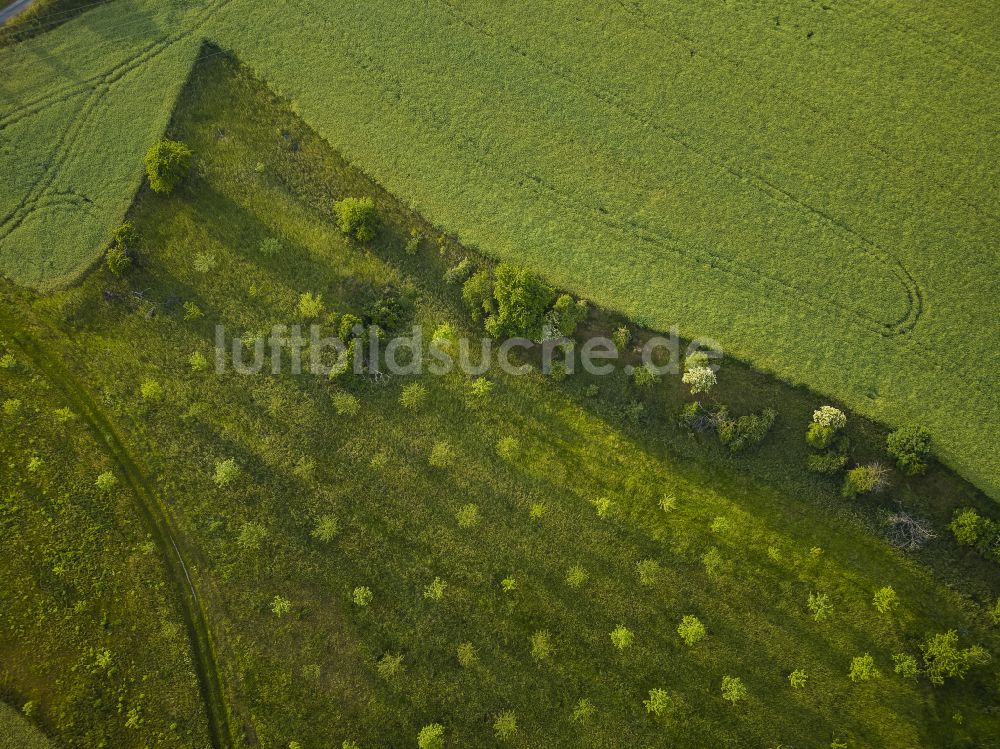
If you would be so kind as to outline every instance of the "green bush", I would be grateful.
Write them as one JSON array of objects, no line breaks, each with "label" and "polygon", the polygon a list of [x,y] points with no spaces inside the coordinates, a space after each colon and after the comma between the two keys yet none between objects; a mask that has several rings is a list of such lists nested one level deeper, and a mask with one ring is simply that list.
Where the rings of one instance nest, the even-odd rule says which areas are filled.
[{"label": "green bush", "polygon": [[955,629],[930,636],[920,646],[924,663],[924,672],[933,685],[942,685],[947,678],[964,678],[970,667],[988,662],[989,656],[982,648],[975,646],[964,649],[958,649],[959,637]]},{"label": "green bush", "polygon": [[140,235],[132,222],[124,222],[113,232],[110,246],[106,255],[106,260],[109,271],[117,276],[121,276],[132,266],[140,241]]},{"label": "green bush", "polygon": [[807,428],[806,441],[809,446],[816,450],[824,450],[828,448],[836,435],[837,430],[830,426],[815,422],[811,422]]},{"label": "green bush", "polygon": [[367,242],[374,238],[378,224],[378,218],[373,199],[369,197],[348,197],[334,203],[333,208],[341,231],[361,242]]},{"label": "green bush", "polygon": [[853,658],[850,665],[849,676],[852,682],[864,682],[880,677],[881,673],[875,664],[874,657],[867,653],[863,655]]},{"label": "green bush", "polygon": [[927,469],[927,461],[931,454],[931,434],[924,426],[907,425],[889,434],[887,438],[887,450],[896,460],[901,471],[908,475],[918,475],[924,473]]},{"label": "green bush", "polygon": [[495,313],[495,307],[493,293],[493,280],[490,271],[484,270],[476,273],[464,282],[462,292],[463,300],[472,318],[473,322],[480,323]]},{"label": "green bush", "polygon": [[634,642],[634,633],[622,624],[618,624],[610,634],[610,638],[614,647],[619,650],[624,650],[632,646]]},{"label": "green bush", "polygon": [[684,643],[690,647],[703,639],[706,635],[706,630],[702,622],[696,617],[692,615],[686,615],[682,619],[677,629],[677,631]]},{"label": "green bush", "polygon": [[570,294],[562,294],[556,300],[549,315],[549,320],[556,333],[563,336],[572,336],[581,322],[586,318],[588,311],[587,301],[575,300]]},{"label": "green bush", "polygon": [[837,473],[846,465],[847,459],[847,455],[837,451],[827,451],[820,453],[813,453],[808,455],[806,461],[806,466],[808,471],[824,475],[832,475]]},{"label": "green bush", "polygon": [[181,142],[165,139],[155,144],[147,151],[144,161],[149,183],[152,190],[159,193],[171,193],[176,186],[190,171],[193,153],[188,146]]},{"label": "green bush", "polygon": [[772,409],[766,409],[758,414],[752,414],[741,416],[736,419],[730,419],[723,408],[718,415],[717,430],[720,441],[734,453],[740,452],[761,443],[772,427],[777,416],[777,412]]},{"label": "green bush", "polygon": [[723,698],[734,705],[748,697],[748,690],[740,678],[727,675],[722,678],[721,690]]},{"label": "green bush", "polygon": [[417,740],[419,749],[444,749],[445,745],[444,737],[445,731],[443,725],[434,723],[423,727],[418,734]]},{"label": "green bush", "polygon": [[381,291],[378,297],[367,309],[366,314],[371,323],[386,331],[392,331],[397,329],[401,326],[410,318],[412,310],[408,298],[392,285],[387,285]]},{"label": "green bush", "polygon": [[462,283],[467,279],[473,270],[473,264],[468,258],[464,258],[458,263],[447,270],[444,274],[443,279],[446,284],[450,284]]},{"label": "green bush", "polygon": [[506,710],[497,715],[493,724],[494,734],[497,739],[504,742],[513,738],[517,732],[517,725],[516,716],[514,712],[510,710]]},{"label": "green bush", "polygon": [[848,472],[842,490],[842,495],[847,498],[852,498],[864,493],[872,493],[880,491],[888,485],[889,471],[883,465],[876,463],[855,467]]},{"label": "green bush", "polygon": [[642,701],[648,712],[658,717],[663,715],[669,707],[670,703],[670,699],[668,694],[665,690],[658,688],[650,689],[648,699]]},{"label": "green bush", "polygon": [[949,526],[957,542],[961,545],[965,545],[970,546],[976,544],[979,537],[979,529],[982,518],[974,508],[963,508],[956,511]]},{"label": "green bush", "polygon": [[496,302],[496,314],[487,319],[485,323],[487,331],[492,337],[523,337],[540,340],[546,311],[554,294],[554,290],[532,272],[506,263],[499,263],[494,272],[493,296]]}]

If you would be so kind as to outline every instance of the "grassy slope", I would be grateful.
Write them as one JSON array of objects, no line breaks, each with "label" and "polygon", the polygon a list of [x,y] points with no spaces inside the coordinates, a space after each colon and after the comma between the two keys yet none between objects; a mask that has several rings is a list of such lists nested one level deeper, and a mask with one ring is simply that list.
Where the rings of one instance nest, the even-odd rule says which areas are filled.
[{"label": "grassy slope", "polygon": [[51,749],[52,745],[50,741],[21,715],[8,705],[0,703],[0,746],[21,749]]},{"label": "grassy slope", "polygon": [[[16,356],[16,367],[0,370],[0,402],[20,401],[20,408],[0,415],[0,481],[4,487],[0,510],[1,606],[4,612],[0,636],[0,695],[18,706],[29,700],[35,702],[35,715],[64,746],[92,747],[105,740],[119,746],[129,746],[138,732],[165,747],[202,747],[206,739],[205,721],[183,623],[154,544],[146,535],[122,474],[115,490],[105,495],[93,485],[98,474],[117,469],[111,457],[104,453],[78,412],[67,422],[60,421],[53,409],[74,406],[6,337],[6,311],[1,349]],[[110,652],[108,664],[98,664],[99,653]],[[132,717],[141,722],[141,729],[125,726]]]},{"label": "grassy slope", "polygon": [[[273,98],[215,57],[197,77],[170,133],[192,143],[200,156],[198,174],[169,200],[143,194],[132,216],[148,238],[142,268],[125,288],[98,271],[78,287],[35,303],[36,314],[65,322],[76,343],[63,351],[144,445],[190,543],[199,546],[218,595],[210,611],[235,659],[229,675],[248,705],[262,746],[319,746],[354,737],[364,746],[409,744],[421,724],[441,720],[459,747],[488,744],[493,714],[513,708],[521,724],[520,745],[613,746],[822,745],[838,734],[858,747],[981,746],[995,733],[996,719],[987,711],[993,668],[939,690],[892,676],[890,653],[911,651],[927,632],[957,626],[996,649],[979,607],[941,585],[926,568],[887,549],[864,525],[869,515],[835,500],[836,487],[804,477],[801,467],[801,430],[815,401],[734,366],[723,370],[723,398],[743,408],[779,397],[785,426],[759,455],[730,461],[668,427],[660,415],[682,397],[674,380],[648,401],[649,420],[624,426],[616,414],[623,401],[645,397],[620,380],[603,381],[598,399],[582,399],[583,380],[557,388],[537,376],[497,379],[497,390],[484,404],[469,406],[464,377],[424,378],[430,401],[415,414],[397,404],[402,383],[345,385],[361,399],[358,417],[339,417],[330,406],[331,385],[309,378],[243,378],[191,372],[185,359],[195,349],[211,358],[213,322],[252,331],[294,318],[298,293],[318,290],[333,309],[358,311],[387,280],[412,290],[418,322],[467,327],[454,290],[442,290],[440,274],[461,250],[452,246],[444,258],[428,243],[415,258],[399,251],[415,217],[348,167]],[[348,244],[332,227],[329,203],[336,196],[374,192],[389,223],[371,253]],[[935,548],[940,571],[993,602],[997,576],[943,542]],[[845,676],[851,656],[873,653],[885,675],[877,683],[852,685]],[[706,622],[709,638],[689,651],[673,631],[681,616],[692,612]],[[873,588],[893,584],[904,602],[896,617],[875,617],[870,601]],[[236,486],[221,491],[210,482],[214,461],[234,456],[245,471]],[[724,674],[740,675],[751,691],[749,703],[731,709],[718,696]],[[669,690],[674,706],[664,723],[646,716],[641,700],[657,685]],[[814,590],[831,593],[837,610],[830,622],[812,623],[804,603]],[[552,662],[537,664],[528,653],[531,633],[548,629],[556,647]],[[379,679],[373,664],[386,653],[403,653],[407,671],[389,683]],[[459,457],[449,469],[430,468],[427,455],[437,440],[449,440]],[[634,565],[646,557],[660,561],[665,573],[652,588],[638,585]],[[620,622],[636,631],[636,646],[622,655],[613,651],[607,633]],[[309,537],[318,515],[336,515],[340,534],[328,545]],[[586,695],[600,710],[592,724],[581,726],[568,720],[573,703]],[[168,297],[196,300],[208,313],[206,320],[185,323]],[[458,529],[454,513],[469,501],[478,503],[483,521],[473,530]],[[477,645],[481,666],[466,672],[456,662],[455,647],[465,640]],[[247,522],[261,524],[267,535],[256,550],[237,543]],[[357,585],[371,585],[376,599],[368,610],[351,606],[348,594]],[[287,251],[279,258],[262,258],[255,250],[267,236],[279,236]],[[521,440],[515,461],[501,460],[493,445],[508,434]],[[164,385],[164,400],[145,403],[136,392],[146,378]],[[569,565],[583,564],[591,578],[580,591],[563,582]],[[422,590],[437,575],[449,583],[442,603],[424,600]],[[708,576],[700,559],[713,546],[724,559],[722,573]],[[811,675],[808,689],[792,692],[785,675],[800,666]],[[276,619],[268,606],[278,593],[293,601],[292,614]],[[615,516],[598,518],[590,500],[612,497]],[[129,294],[131,287],[159,305],[155,318]],[[520,584],[513,596],[501,593],[498,581],[511,574]],[[665,515],[657,504],[665,493],[677,497],[678,509]],[[208,253],[215,270],[198,273],[191,258]],[[292,473],[301,457],[315,461],[314,476]],[[932,504],[917,488],[903,484],[904,497]],[[121,295],[113,305],[98,301],[105,286]],[[863,423],[857,423],[859,450],[870,450]],[[967,492],[936,471],[929,481]],[[539,521],[527,512],[538,501],[548,508]]]},{"label": "grassy slope", "polygon": [[[793,382],[804,382],[890,424],[916,420],[930,425],[948,462],[996,497],[1000,458],[978,424],[999,418],[998,349],[980,320],[996,317],[996,279],[980,269],[995,266],[997,176],[994,143],[997,58],[985,4],[946,8],[875,7],[848,2],[675,9],[647,2],[610,3],[599,15],[580,14],[572,3],[511,3],[485,8],[451,0],[373,2],[331,15],[329,3],[297,0],[281,13],[255,17],[255,3],[213,3],[211,17],[190,39],[206,35],[235,50],[272,84],[295,100],[306,119],[352,160],[441,225],[491,254],[532,264],[558,283],[658,328],[678,323],[686,333],[713,336],[732,352]],[[137,159],[156,131],[191,58],[181,45],[158,62],[152,78],[126,88],[139,114],[122,119],[102,103],[91,115],[98,147],[56,182],[93,205],[62,199],[35,212],[20,235],[0,241],[7,273],[22,282],[45,285],[67,279],[87,266],[138,182]],[[126,55],[129,45],[109,45],[109,38],[156,39],[192,28],[193,21],[176,6],[124,0],[2,54],[16,74],[0,97],[9,105],[77,75],[52,61],[71,58],[106,67]],[[25,176],[39,170],[48,147],[33,152],[31,133],[55,130],[78,108],[73,99],[7,131],[21,146],[4,151],[11,176],[0,206],[16,204]],[[75,240],[47,264],[29,248],[59,246],[72,234]],[[973,366],[952,367],[956,352]],[[109,181],[105,173],[109,163],[122,169]]]}]

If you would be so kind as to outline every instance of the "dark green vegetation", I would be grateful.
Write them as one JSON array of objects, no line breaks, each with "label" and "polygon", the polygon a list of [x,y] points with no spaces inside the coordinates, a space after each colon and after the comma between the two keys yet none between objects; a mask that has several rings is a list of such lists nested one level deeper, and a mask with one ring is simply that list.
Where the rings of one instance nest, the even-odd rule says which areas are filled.
[{"label": "dark green vegetation", "polygon": [[990,322],[1000,317],[995,247],[998,221],[998,40],[995,1],[870,4],[859,0],[677,3],[617,0],[584,11],[568,0],[371,0],[346,5],[320,0],[285,0],[279,10],[252,0],[114,0],[38,36],[1,50],[0,269],[18,283],[46,290],[75,280],[100,256],[142,180],[141,157],[159,137],[203,39],[235,52],[339,151],[436,224],[493,257],[524,265],[561,286],[652,327],[715,337],[727,351],[889,424],[921,423],[930,428],[940,456],[988,493],[1000,498],[1000,452],[983,424],[1000,422],[1000,354]]},{"label": "dark green vegetation", "polygon": [[[821,401],[727,360],[703,402],[738,419],[774,407],[780,412],[761,443],[736,454],[714,435],[691,434],[676,417],[690,397],[679,376],[645,384],[622,373],[607,378],[486,375],[492,388],[459,374],[392,378],[213,374],[214,323],[252,333],[297,320],[379,319],[383,325],[474,334],[458,282],[487,267],[347,165],[282,103],[214,50],[196,72],[166,135],[192,147],[198,166],[168,197],[142,192],[129,216],[141,238],[131,267],[118,277],[101,266],[74,288],[38,299],[8,288],[3,301],[74,379],[88,385],[145,465],[173,519],[184,554],[198,561],[195,581],[211,632],[238,744],[311,749],[355,741],[361,747],[434,745],[440,724],[448,747],[489,746],[501,735],[514,746],[799,746],[906,747],[986,746],[996,735],[995,703],[998,638],[990,610],[999,592],[995,566],[953,541],[945,529],[955,508],[969,504],[990,515],[990,501],[932,462],[924,477],[893,473],[886,493],[841,499],[841,480],[807,472],[805,431]],[[2,417],[3,429],[46,433],[45,415],[64,401],[28,368],[0,372],[4,396],[44,413]],[[897,504],[932,524],[939,537],[909,557],[887,546],[880,520]],[[367,245],[342,232],[333,202],[372,196],[381,226]],[[886,459],[886,431],[851,415],[845,427],[852,465]],[[48,689],[35,716],[67,743],[75,743],[48,711],[58,706],[59,684],[14,674],[9,689]],[[612,334],[624,321],[597,310],[579,325],[579,335]],[[46,572],[39,566],[3,595],[44,597]],[[71,441],[35,440],[45,464],[71,469],[57,454]],[[14,662],[57,671],[22,639]],[[111,743],[121,747],[155,739],[149,722]],[[96,498],[100,454],[78,483]],[[6,444],[29,460],[27,435]],[[122,533],[138,534],[158,557],[135,517]],[[732,435],[757,435],[760,425],[746,420]],[[167,688],[159,676],[146,685],[147,699]],[[137,627],[163,624],[135,613],[128,618]],[[626,337],[637,343],[648,333],[632,326]],[[97,541],[80,538],[74,548],[91,550]]]}]

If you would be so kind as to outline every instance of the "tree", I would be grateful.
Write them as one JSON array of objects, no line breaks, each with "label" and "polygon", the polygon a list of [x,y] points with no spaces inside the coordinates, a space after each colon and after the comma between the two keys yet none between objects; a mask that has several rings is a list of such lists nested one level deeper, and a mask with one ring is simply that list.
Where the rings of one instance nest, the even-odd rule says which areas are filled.
[{"label": "tree", "polygon": [[291,604],[290,600],[277,594],[272,601],[271,605],[271,609],[274,614],[279,617],[283,616],[291,611]]},{"label": "tree", "polygon": [[242,526],[236,542],[238,547],[242,550],[251,552],[259,550],[268,533],[265,527],[259,523],[250,521],[252,522],[245,522]]},{"label": "tree", "polygon": [[107,250],[106,257],[107,266],[112,275],[121,276],[132,266],[132,259],[125,248],[118,245],[113,245]]},{"label": "tree", "polygon": [[577,564],[570,567],[567,573],[566,582],[571,588],[580,588],[587,582],[589,575],[581,565]]},{"label": "tree", "polygon": [[555,291],[529,270],[501,262],[494,271],[493,297],[496,302],[496,313],[485,321],[487,332],[494,337],[524,337],[536,340],[540,339],[546,310],[550,303]]},{"label": "tree", "polygon": [[898,604],[898,598],[894,589],[888,585],[877,590],[873,597],[873,604],[879,613],[884,614],[890,613]]},{"label": "tree", "polygon": [[377,664],[376,669],[380,677],[384,680],[389,681],[400,674],[404,669],[403,661],[405,656],[398,654],[394,654],[386,653]]},{"label": "tree", "polygon": [[729,701],[732,705],[736,705],[740,701],[745,700],[749,695],[748,690],[740,678],[727,675],[722,678],[721,689],[723,699]]},{"label": "tree", "polygon": [[361,242],[367,242],[374,238],[378,224],[378,218],[373,199],[369,197],[348,197],[334,203],[333,208],[338,220],[338,226],[342,232]]},{"label": "tree", "polygon": [[453,464],[455,460],[455,452],[453,447],[446,441],[439,441],[434,443],[429,459],[429,463],[432,467],[441,468],[445,468]]},{"label": "tree", "polygon": [[435,723],[423,727],[418,734],[417,740],[419,749],[444,749],[445,743],[444,739],[445,735],[445,730],[443,725]]},{"label": "tree", "polygon": [[813,412],[812,423],[831,428],[835,431],[842,429],[846,426],[847,418],[843,411],[832,406],[825,405]]},{"label": "tree", "polygon": [[915,657],[909,654],[903,653],[893,654],[892,659],[894,663],[894,672],[904,678],[909,679],[915,679],[919,672],[917,661]]},{"label": "tree", "polygon": [[634,369],[632,374],[634,383],[638,386],[644,388],[649,387],[659,382],[660,378],[656,373],[654,366],[650,363],[648,363]]},{"label": "tree", "polygon": [[483,270],[472,275],[463,285],[462,294],[463,300],[471,315],[474,323],[480,323],[495,313],[495,306],[493,294],[493,279],[489,270]]},{"label": "tree", "polygon": [[642,701],[648,712],[658,717],[662,716],[670,706],[670,700],[669,696],[665,690],[660,688],[654,688],[649,691],[649,698]]},{"label": "tree", "polygon": [[696,395],[707,393],[717,384],[716,373],[706,366],[696,366],[688,369],[682,374],[682,382],[689,386],[691,393]]},{"label": "tree", "polygon": [[624,650],[631,646],[634,642],[634,633],[622,624],[618,624],[610,634],[610,638],[615,648],[619,650]]},{"label": "tree", "polygon": [[145,401],[156,401],[161,399],[163,395],[163,387],[155,380],[150,379],[143,381],[140,387],[140,394]]},{"label": "tree", "polygon": [[852,682],[862,682],[881,677],[881,673],[875,664],[874,657],[867,653],[852,659],[849,671],[849,677]]},{"label": "tree", "polygon": [[331,394],[331,401],[335,411],[339,416],[347,418],[357,415],[360,409],[360,403],[357,397],[347,391],[337,390]]},{"label": "tree", "polygon": [[927,461],[931,454],[931,434],[924,426],[908,425],[900,428],[888,435],[887,440],[887,450],[895,458],[901,471],[908,475],[918,475],[923,473],[928,469]]},{"label": "tree", "polygon": [[152,190],[159,193],[171,193],[176,186],[190,171],[193,153],[189,147],[182,142],[165,139],[155,144],[147,151],[144,161],[149,183]]},{"label": "tree", "polygon": [[624,351],[627,347],[631,340],[631,330],[626,326],[619,326],[612,334],[611,338],[619,353]]},{"label": "tree", "polygon": [[414,382],[404,387],[401,392],[399,400],[401,406],[409,410],[416,410],[423,404],[426,399],[428,394],[428,390],[422,383]]},{"label": "tree", "polygon": [[513,738],[517,732],[517,727],[516,714],[510,710],[506,710],[496,715],[493,727],[496,738],[501,741],[507,741]]},{"label": "tree", "polygon": [[706,636],[706,630],[702,622],[696,617],[692,615],[685,615],[678,626],[677,631],[681,638],[689,647],[694,645]]}]

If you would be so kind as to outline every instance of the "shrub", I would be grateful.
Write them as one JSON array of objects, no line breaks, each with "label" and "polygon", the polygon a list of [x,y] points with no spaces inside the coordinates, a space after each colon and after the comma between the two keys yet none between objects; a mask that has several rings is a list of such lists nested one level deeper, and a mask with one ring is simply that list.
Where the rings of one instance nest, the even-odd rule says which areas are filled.
[{"label": "shrub", "polygon": [[620,353],[625,351],[632,338],[630,329],[626,326],[620,326],[611,334],[611,339]]},{"label": "shrub", "polygon": [[404,657],[400,654],[391,654],[387,653],[381,658],[377,664],[376,669],[380,677],[384,680],[388,681],[399,675],[404,669],[403,661]]},{"label": "shrub", "polygon": [[855,467],[848,472],[842,490],[842,495],[847,498],[852,498],[864,493],[873,493],[881,491],[888,485],[889,473],[886,467],[878,463],[873,463],[868,465]]},{"label": "shrub", "polygon": [[741,416],[734,420],[727,417],[724,408],[720,413],[717,425],[717,430],[720,441],[734,453],[742,451],[761,443],[772,427],[778,413],[772,409],[766,409],[758,414],[752,414]]},{"label": "shrub", "polygon": [[717,380],[715,372],[706,366],[696,366],[685,371],[682,376],[682,383],[688,385],[692,394],[700,394],[709,392],[716,384]]},{"label": "shrub", "polygon": [[479,520],[479,508],[475,503],[470,503],[463,506],[456,514],[456,521],[460,528],[466,529],[471,528],[478,524]]},{"label": "shrub", "polygon": [[649,697],[643,703],[648,712],[660,718],[666,712],[670,705],[670,698],[666,691],[660,688],[654,688],[649,691]]},{"label": "shrub", "polygon": [[291,604],[290,600],[280,595],[276,595],[271,602],[271,610],[275,615],[279,617],[283,616],[291,611]]},{"label": "shrub", "polygon": [[462,292],[463,300],[474,322],[479,323],[496,313],[493,294],[493,280],[491,274],[487,269],[476,273],[464,282]]},{"label": "shrub", "polygon": [[367,242],[374,238],[378,223],[378,218],[373,199],[369,197],[360,198],[354,197],[348,197],[334,203],[333,208],[341,231],[361,242]]},{"label": "shrub", "polygon": [[546,630],[539,630],[532,634],[530,640],[530,651],[533,658],[538,661],[545,661],[551,658],[553,650],[550,633]]},{"label": "shrub", "polygon": [[300,295],[298,302],[298,311],[300,316],[305,319],[314,319],[320,317],[324,311],[324,305],[321,294],[315,294],[307,292]]},{"label": "shrub", "polygon": [[748,691],[744,684],[740,678],[727,675],[723,677],[721,685],[722,698],[734,705],[748,697]]},{"label": "shrub", "polygon": [[188,357],[188,363],[193,373],[205,370],[208,366],[208,361],[204,354],[199,351],[195,351]]},{"label": "shrub", "polygon": [[809,446],[816,450],[826,450],[836,436],[837,430],[830,426],[818,423],[814,421],[809,424],[806,435],[806,441]]},{"label": "shrub", "polygon": [[801,669],[796,669],[789,674],[788,679],[792,688],[801,688],[805,686],[808,677],[805,671]]},{"label": "shrub", "polygon": [[685,615],[678,626],[677,631],[684,643],[690,647],[702,640],[706,635],[706,630],[702,622],[696,617],[692,615]]},{"label": "shrub", "polygon": [[919,671],[916,658],[911,655],[904,653],[899,653],[892,656],[894,664],[894,672],[904,678],[909,679],[915,679]]},{"label": "shrub", "polygon": [[234,458],[228,458],[216,461],[213,480],[217,486],[222,487],[228,486],[236,480],[240,474],[240,470]]},{"label": "shrub", "polygon": [[924,473],[927,469],[927,460],[931,454],[931,434],[924,426],[909,425],[904,426],[888,435],[887,440],[887,450],[895,458],[900,469],[905,475],[918,475]]},{"label": "shrub", "polygon": [[469,391],[472,396],[477,399],[482,399],[487,397],[494,390],[494,383],[484,377],[478,377],[469,382]]},{"label": "shrub", "polygon": [[812,615],[813,620],[819,622],[827,619],[833,613],[833,606],[827,594],[823,593],[814,594],[810,593],[808,600],[808,607]]},{"label": "shrub", "polygon": [[933,685],[943,685],[946,678],[964,678],[970,667],[982,661],[984,651],[974,646],[963,650],[958,649],[959,636],[955,630],[930,636],[920,646],[924,663],[924,671]]},{"label": "shrub", "polygon": [[873,597],[873,604],[877,611],[882,614],[890,613],[898,604],[898,598],[894,589],[889,586],[880,588],[876,591]]},{"label": "shrub", "polygon": [[109,493],[114,489],[118,482],[117,477],[109,470],[98,475],[97,479],[95,481],[95,485],[99,491],[105,494]]},{"label": "shrub", "polygon": [[149,183],[152,190],[159,193],[171,193],[176,186],[190,171],[193,153],[188,146],[181,142],[165,139],[155,144],[147,151],[144,161]]},{"label": "shrub", "polygon": [[111,273],[117,276],[123,275],[132,266],[132,259],[126,249],[118,245],[113,245],[107,250],[106,257],[106,263],[108,268]]},{"label": "shrub", "polygon": [[847,422],[846,415],[840,410],[832,406],[825,405],[813,412],[812,423],[829,428],[835,432],[844,428]]},{"label": "shrub", "polygon": [[140,387],[140,394],[143,399],[149,401],[157,401],[161,399],[163,395],[163,389],[159,382],[149,379],[151,380],[144,380]]},{"label": "shrub", "polygon": [[470,668],[477,664],[478,658],[476,650],[474,646],[471,642],[466,642],[458,645],[456,650],[458,662],[462,668]]},{"label": "shrub", "polygon": [[998,598],[995,604],[989,611],[989,615],[992,622],[995,626],[1000,626],[1000,598]]},{"label": "shrub", "polygon": [[591,503],[595,508],[598,517],[604,518],[609,516],[613,510],[614,504],[612,500],[608,497],[602,497],[591,501]]},{"label": "shrub", "polygon": [[454,449],[448,442],[442,441],[438,441],[432,447],[431,453],[429,457],[429,463],[432,467],[441,468],[446,468],[454,463],[456,456]]},{"label": "shrub", "polygon": [[533,503],[529,509],[529,517],[533,520],[540,520],[547,511],[547,505],[540,503]]},{"label": "shrub", "polygon": [[276,237],[265,237],[260,243],[258,247],[258,253],[265,257],[274,257],[280,254],[283,249],[282,243]]},{"label": "shrub", "polygon": [[414,382],[404,387],[401,392],[399,401],[401,406],[409,410],[416,410],[423,404],[426,399],[428,394],[428,390],[422,383]]},{"label": "shrub", "polygon": [[448,269],[444,274],[443,279],[446,284],[450,284],[462,283],[467,279],[473,270],[473,266],[471,262],[468,258],[464,258],[454,266]]},{"label": "shrub", "polygon": [[436,601],[441,601],[443,598],[447,585],[448,584],[438,577],[435,577],[424,590],[423,597],[429,600]]},{"label": "shrub", "polygon": [[373,599],[373,592],[368,586],[358,586],[353,589],[351,599],[354,604],[360,607],[367,607]]},{"label": "shrub", "polygon": [[372,324],[384,330],[391,331],[400,327],[410,316],[412,311],[410,302],[402,292],[390,284],[383,287],[377,298],[368,306],[366,313]]},{"label": "shrub", "polygon": [[188,300],[183,303],[182,307],[184,310],[183,320],[188,321],[195,320],[204,317],[204,313],[195,302]]},{"label": "shrub", "polygon": [[516,716],[514,712],[510,710],[506,710],[495,716],[493,727],[496,738],[501,741],[507,741],[513,738],[517,732],[517,725]]},{"label": "shrub", "polygon": [[561,382],[567,378],[570,374],[565,362],[561,361],[553,361],[549,368],[549,375],[554,382]]},{"label": "shrub", "polygon": [[12,370],[16,368],[17,364],[16,359],[12,353],[8,352],[0,356],[0,369]]},{"label": "shrub", "polygon": [[515,578],[509,576],[501,580],[501,589],[506,593],[511,593],[517,589],[517,582]]},{"label": "shrub", "polygon": [[569,337],[573,335],[580,323],[586,318],[588,311],[587,302],[582,300],[576,301],[570,294],[562,294],[556,300],[549,315],[549,319],[556,332],[560,335]]},{"label": "shrub", "polygon": [[570,567],[566,576],[566,583],[573,588],[580,588],[586,583],[589,578],[589,575],[581,565],[577,564]]},{"label": "shrub", "polygon": [[418,228],[414,227],[410,229],[410,235],[404,248],[405,253],[411,256],[416,255],[419,250],[424,237],[423,233]]},{"label": "shrub", "polygon": [[331,394],[331,400],[335,411],[339,416],[346,417],[353,417],[360,411],[360,403],[357,397],[350,393],[338,389]]},{"label": "shrub", "polygon": [[957,542],[961,545],[973,545],[978,541],[980,523],[982,519],[975,509],[971,508],[963,508],[956,511],[949,526]]},{"label": "shrub", "polygon": [[652,364],[648,363],[633,370],[633,382],[640,387],[648,387],[659,382],[661,378],[655,372]]},{"label": "shrub", "polygon": [[596,708],[588,698],[581,698],[574,707],[571,715],[572,721],[582,723],[590,720],[596,712]]},{"label": "shrub", "polygon": [[266,528],[258,522],[245,522],[242,526],[236,542],[238,547],[243,551],[250,552],[254,552],[260,549],[268,534]]},{"label": "shrub", "polygon": [[624,650],[633,645],[634,641],[634,635],[632,631],[627,628],[622,624],[618,624],[610,634],[610,638],[614,647],[619,650]]},{"label": "shrub", "polygon": [[325,543],[332,541],[337,535],[339,531],[339,526],[338,519],[333,514],[326,514],[319,517],[311,533],[312,538]]},{"label": "shrub", "polygon": [[207,274],[213,271],[217,264],[217,260],[214,254],[207,252],[195,253],[192,263],[192,267],[197,273]]},{"label": "shrub", "polygon": [[707,575],[711,577],[716,575],[720,569],[723,563],[722,557],[719,551],[716,547],[711,547],[706,552],[701,559]]},{"label": "shrub", "polygon": [[419,749],[444,749],[445,745],[445,730],[443,726],[435,723],[423,727],[418,734],[417,739]]},{"label": "shrub", "polygon": [[662,568],[659,562],[653,559],[646,559],[637,563],[636,568],[640,584],[646,586],[651,586],[656,584],[661,576],[662,572]]},{"label": "shrub", "polygon": [[866,653],[864,655],[856,657],[852,659],[848,675],[852,682],[864,682],[881,676],[881,673],[876,666],[874,658],[870,654]]}]

